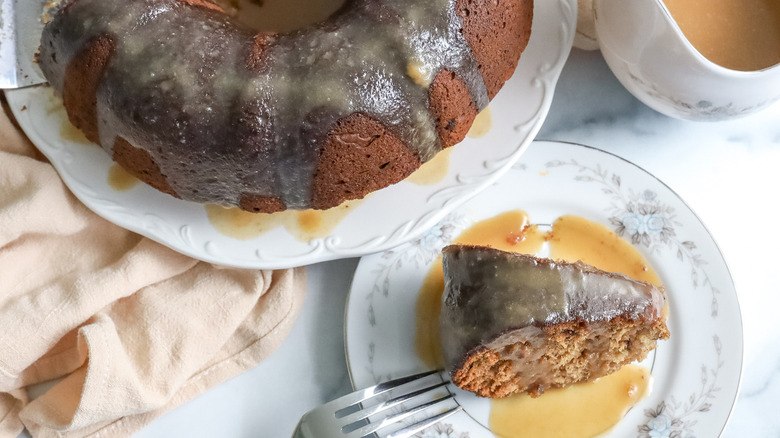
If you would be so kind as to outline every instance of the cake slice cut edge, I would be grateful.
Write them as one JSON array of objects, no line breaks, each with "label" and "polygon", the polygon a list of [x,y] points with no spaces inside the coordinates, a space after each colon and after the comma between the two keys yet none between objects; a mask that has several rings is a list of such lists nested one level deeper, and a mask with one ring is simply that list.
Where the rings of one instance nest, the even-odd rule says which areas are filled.
[{"label": "cake slice cut edge", "polygon": [[581,262],[569,263],[473,245],[450,245],[443,250],[445,286],[440,317],[440,333],[445,362],[455,385],[483,397],[497,398],[523,392],[537,398],[548,389],[566,387],[576,383],[594,380],[612,373],[629,363],[644,360],[657,345],[657,340],[668,339],[670,335],[666,322],[666,296],[663,288],[616,273],[606,272]]}]

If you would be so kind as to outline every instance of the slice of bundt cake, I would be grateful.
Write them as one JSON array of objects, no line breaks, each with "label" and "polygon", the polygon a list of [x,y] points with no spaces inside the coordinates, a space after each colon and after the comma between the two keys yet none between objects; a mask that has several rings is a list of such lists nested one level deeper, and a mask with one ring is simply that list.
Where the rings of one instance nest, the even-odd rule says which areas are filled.
[{"label": "slice of bundt cake", "polygon": [[621,274],[606,272],[581,262],[573,263],[561,262],[479,246],[451,245],[443,250],[445,286],[440,317],[441,339],[445,362],[455,385],[484,397],[502,397],[521,391],[537,397],[547,389],[558,388],[608,375],[628,363],[645,358],[656,345],[656,340],[669,338],[664,309],[666,300],[663,290],[649,283],[631,279]]}]

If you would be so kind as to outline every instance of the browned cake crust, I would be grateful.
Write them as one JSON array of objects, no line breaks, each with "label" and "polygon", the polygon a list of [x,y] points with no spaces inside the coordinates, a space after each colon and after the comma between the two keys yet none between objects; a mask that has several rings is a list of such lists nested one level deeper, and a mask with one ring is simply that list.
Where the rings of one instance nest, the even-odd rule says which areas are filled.
[{"label": "browned cake crust", "polygon": [[[320,143],[311,181],[309,207],[319,209],[334,207],[347,200],[361,198],[369,193],[400,181],[417,169],[424,160],[385,124],[364,114],[354,113],[332,123]],[[494,96],[513,73],[519,58],[529,40],[533,9],[532,0],[513,0],[498,2],[486,0],[455,0],[455,12],[462,20],[461,32],[470,46],[490,98]],[[71,122],[93,142],[100,143],[96,97],[106,68],[117,47],[114,35],[99,35],[78,49],[68,65],[64,80],[63,100]],[[479,110],[476,98],[471,94],[468,83],[453,71],[443,70],[438,73],[428,88],[428,103],[441,149],[463,141]],[[179,197],[170,178],[148,150],[160,149],[153,134],[144,137],[149,144],[133,144],[118,136],[112,150],[114,160],[129,172],[158,190]],[[283,199],[277,181],[275,185],[237,194],[237,206],[247,211],[271,213],[290,208]],[[266,47],[276,39],[274,34],[260,33],[244,49],[247,70],[261,70],[266,67]],[[253,152],[247,158],[268,167],[275,153],[273,143],[267,137],[247,140],[242,148]],[[221,8],[206,0],[176,0],[189,7],[222,12]],[[244,118],[263,117],[251,109],[238,109]],[[44,32],[44,41],[56,39],[59,35],[48,35]],[[73,0],[66,8],[79,1]],[[241,132],[241,125],[234,130]]]},{"label": "browned cake crust", "polygon": [[248,53],[246,62],[247,66],[250,70],[260,70],[263,65],[263,57],[265,49],[269,43],[273,41],[274,35],[270,33],[259,33],[253,38],[252,45]]},{"label": "browned cake crust", "polygon": [[100,143],[99,137],[96,95],[104,71],[115,50],[115,44],[110,36],[104,35],[89,40],[84,48],[77,54],[66,68],[63,93],[63,103],[67,110],[70,122],[77,128],[83,132],[86,138],[95,143]]},{"label": "browned cake crust", "polygon": [[489,97],[492,99],[514,72],[521,54],[525,49],[530,38],[533,9],[533,0],[503,1],[468,0],[456,0],[456,11],[463,21],[463,33],[468,41],[477,60],[488,90]]},{"label": "browned cake crust", "polygon": [[476,105],[472,99],[467,86],[455,73],[445,70],[437,75],[430,87],[429,94],[430,106],[436,117],[436,126],[437,132],[441,139],[444,148],[457,144],[464,139],[473,123],[478,111]]},{"label": "browned cake crust", "polygon": [[366,194],[401,180],[420,166],[420,160],[396,137],[380,123],[362,114],[355,114],[341,120],[330,132],[326,140],[314,175],[312,208],[329,208],[350,199],[362,198]]},{"label": "browned cake crust", "polygon": [[271,196],[253,195],[242,195],[240,200],[239,207],[243,210],[256,213],[274,213],[286,210],[286,206],[279,198]]},{"label": "browned cake crust", "polygon": [[572,321],[542,327],[543,342],[541,346],[532,346],[530,341],[517,342],[497,350],[492,350],[485,347],[477,349],[466,357],[462,366],[452,373],[453,384],[483,397],[498,398],[521,392],[527,392],[533,397],[538,397],[547,389],[567,387],[575,383],[590,381],[611,374],[625,365],[645,358],[650,351],[656,348],[657,339],[668,339],[669,331],[662,319],[650,322],[618,317],[608,321],[591,322]]},{"label": "browned cake crust", "polygon": [[190,6],[197,7],[201,7],[207,9],[215,10],[221,12],[225,11],[218,5],[210,1],[206,0],[177,0]]}]

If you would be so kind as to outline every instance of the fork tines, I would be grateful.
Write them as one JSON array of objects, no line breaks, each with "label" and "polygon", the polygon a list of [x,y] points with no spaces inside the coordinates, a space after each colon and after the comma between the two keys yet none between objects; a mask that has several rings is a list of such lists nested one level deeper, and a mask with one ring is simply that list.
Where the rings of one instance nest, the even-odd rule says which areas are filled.
[{"label": "fork tines", "polygon": [[[345,437],[350,438],[364,437],[407,438],[462,409],[454,400],[454,395],[445,387],[450,383],[442,378],[438,371],[430,371],[385,382],[350,395],[336,401],[345,408],[338,409],[335,413]],[[384,416],[376,415],[384,412]]]}]

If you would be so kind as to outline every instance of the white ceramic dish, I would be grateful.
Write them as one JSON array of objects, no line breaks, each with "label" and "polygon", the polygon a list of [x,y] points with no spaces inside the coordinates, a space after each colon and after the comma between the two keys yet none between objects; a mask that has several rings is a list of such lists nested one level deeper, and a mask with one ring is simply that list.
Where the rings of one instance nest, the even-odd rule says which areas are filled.
[{"label": "white ceramic dish", "polygon": [[205,261],[230,266],[249,268],[283,268],[377,252],[411,240],[432,226],[454,208],[494,181],[517,160],[537,133],[548,112],[556,83],[571,47],[576,19],[577,4],[575,0],[556,0],[536,3],[531,39],[515,73],[491,104],[494,126],[487,135],[479,139],[469,138],[457,146],[452,154],[448,174],[438,184],[422,186],[405,181],[373,194],[360,204],[327,236],[306,241],[299,240],[281,227],[250,240],[239,240],[219,233],[209,221],[204,206],[175,199],[141,184],[128,191],[116,191],[109,184],[107,175],[113,163],[100,148],[64,139],[60,133],[66,117],[58,99],[54,98],[49,87],[36,87],[5,92],[17,119],[34,144],[49,158],[73,193],[93,211],[118,225],[158,241],[180,252]]},{"label": "white ceramic dish", "polygon": [[[380,381],[426,368],[414,351],[415,303],[422,281],[442,248],[470,224],[509,210],[525,210],[533,223],[548,224],[564,214],[576,214],[604,224],[633,242],[656,270],[668,291],[670,304],[669,328],[672,334],[644,363],[653,369],[654,383],[652,394],[630,411],[608,437],[688,436],[717,437],[723,431],[737,396],[741,375],[743,351],[742,325],[737,296],[727,267],[718,248],[701,222],[679,197],[660,181],[636,166],[615,156],[593,148],[557,142],[534,142],[518,163],[496,183],[456,210],[422,236],[395,249],[362,258],[354,276],[347,308],[345,333],[348,364],[353,384],[358,389]],[[490,402],[453,388],[465,411],[436,427],[451,432],[440,436],[479,438],[493,436],[486,427]]]},{"label": "white ceramic dish", "polygon": [[761,110],[780,100],[780,64],[756,71],[739,71],[726,68],[714,63],[705,57],[688,41],[662,0],[593,0],[596,31],[601,51],[610,68],[623,85],[637,98],[655,110],[672,117],[700,121],[718,121],[741,117]]}]

